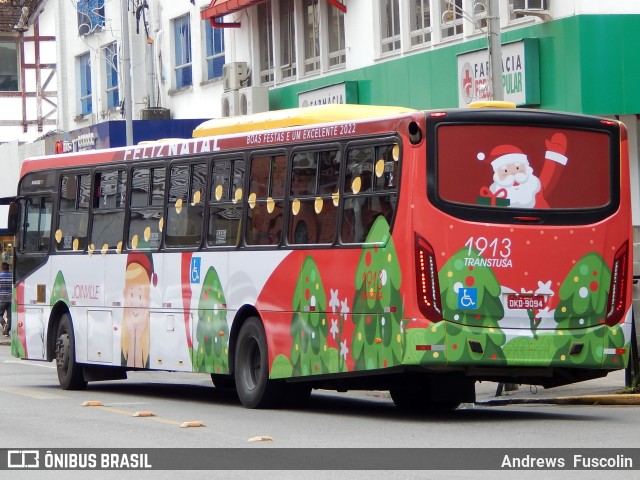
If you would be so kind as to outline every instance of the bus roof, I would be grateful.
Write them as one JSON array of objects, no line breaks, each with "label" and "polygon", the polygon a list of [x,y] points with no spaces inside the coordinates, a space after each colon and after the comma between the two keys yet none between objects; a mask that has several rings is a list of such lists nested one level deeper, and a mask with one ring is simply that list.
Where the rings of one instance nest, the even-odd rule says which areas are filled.
[{"label": "bus roof", "polygon": [[256,131],[332,122],[386,117],[415,112],[417,110],[403,107],[341,104],[325,105],[277,110],[241,116],[220,118],[205,121],[193,131],[193,137],[200,137]]}]

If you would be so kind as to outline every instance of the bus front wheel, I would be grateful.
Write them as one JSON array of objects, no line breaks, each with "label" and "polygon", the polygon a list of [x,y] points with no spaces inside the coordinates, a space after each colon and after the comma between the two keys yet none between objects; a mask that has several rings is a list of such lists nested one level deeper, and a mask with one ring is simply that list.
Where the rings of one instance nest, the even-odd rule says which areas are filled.
[{"label": "bus front wheel", "polygon": [[268,379],[268,354],[266,336],[262,323],[258,317],[250,317],[242,326],[239,333],[235,351],[235,383],[238,396],[242,404],[248,408],[266,408],[275,407],[281,402],[286,386],[283,382]]},{"label": "bus front wheel", "polygon": [[85,388],[87,383],[84,379],[82,366],[75,361],[75,346],[74,335],[71,320],[68,314],[64,314],[61,318],[57,331],[55,350],[55,354],[57,373],[60,386],[65,390],[80,390]]}]

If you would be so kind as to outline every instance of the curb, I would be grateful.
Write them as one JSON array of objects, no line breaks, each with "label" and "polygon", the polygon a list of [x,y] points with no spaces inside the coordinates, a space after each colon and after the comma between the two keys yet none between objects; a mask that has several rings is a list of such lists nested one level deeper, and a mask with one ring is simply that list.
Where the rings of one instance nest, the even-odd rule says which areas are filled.
[{"label": "curb", "polygon": [[489,406],[501,406],[513,404],[547,404],[570,405],[640,405],[640,394],[608,394],[604,395],[592,395],[572,396],[545,398],[531,398],[490,400],[485,402],[477,402],[476,405]]}]

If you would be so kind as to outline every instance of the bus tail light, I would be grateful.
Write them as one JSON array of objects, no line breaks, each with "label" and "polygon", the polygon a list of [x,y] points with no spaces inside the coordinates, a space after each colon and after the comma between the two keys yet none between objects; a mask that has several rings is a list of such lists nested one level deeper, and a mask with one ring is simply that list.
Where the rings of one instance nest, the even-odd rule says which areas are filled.
[{"label": "bus tail light", "polygon": [[433,249],[429,243],[422,237],[416,236],[415,243],[416,275],[418,305],[420,310],[426,319],[435,322],[442,320],[442,311],[436,261]]},{"label": "bus tail light", "polygon": [[613,264],[609,294],[607,305],[608,305],[607,313],[605,323],[610,326],[616,325],[621,322],[625,313],[626,301],[628,259],[628,244],[626,241],[616,253]]}]

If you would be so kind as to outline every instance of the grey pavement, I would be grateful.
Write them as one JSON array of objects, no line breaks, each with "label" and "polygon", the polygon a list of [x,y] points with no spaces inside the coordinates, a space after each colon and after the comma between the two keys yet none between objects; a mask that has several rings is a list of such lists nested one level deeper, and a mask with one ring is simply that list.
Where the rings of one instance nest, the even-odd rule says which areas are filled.
[{"label": "grey pavement", "polygon": [[[516,391],[507,391],[503,390],[501,396],[496,396],[499,384],[492,382],[477,382],[476,387],[476,403],[481,405],[494,406],[513,404],[532,404],[536,403],[553,404],[609,405],[640,405],[640,394],[622,394],[618,392],[625,387],[625,370],[620,370],[611,373],[602,378],[547,389],[540,386],[521,385]],[[10,347],[10,338],[1,336],[0,341],[0,346]]]},{"label": "grey pavement", "polygon": [[625,370],[619,370],[609,374],[605,377],[547,389],[540,386],[521,385],[516,391],[502,391],[502,395],[496,396],[499,384],[491,382],[480,382],[476,384],[476,403],[492,406],[496,406],[508,404],[544,403],[559,404],[604,405],[640,405],[640,394],[622,394],[618,392],[625,387]]}]

